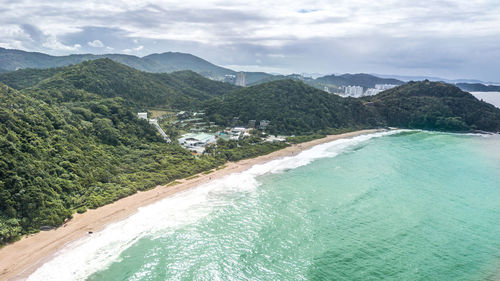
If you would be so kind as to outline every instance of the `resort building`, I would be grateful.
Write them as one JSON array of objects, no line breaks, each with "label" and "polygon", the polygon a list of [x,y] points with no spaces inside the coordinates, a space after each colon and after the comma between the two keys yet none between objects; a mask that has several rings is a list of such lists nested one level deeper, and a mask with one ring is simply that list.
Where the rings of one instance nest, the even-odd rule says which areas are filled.
[{"label": "resort building", "polygon": [[178,141],[181,146],[189,150],[200,154],[204,152],[206,146],[210,144],[215,143],[216,141],[215,135],[206,133],[190,133],[183,135]]}]

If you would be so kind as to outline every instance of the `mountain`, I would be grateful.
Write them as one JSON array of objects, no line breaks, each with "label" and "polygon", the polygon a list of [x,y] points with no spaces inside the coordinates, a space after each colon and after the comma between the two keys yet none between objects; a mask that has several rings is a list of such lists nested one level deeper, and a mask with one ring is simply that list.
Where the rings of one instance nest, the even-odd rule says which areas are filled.
[{"label": "mountain", "polygon": [[374,88],[376,84],[386,84],[401,85],[405,82],[395,79],[389,78],[381,78],[368,74],[343,74],[338,76],[334,75],[329,75],[325,76],[315,79],[315,81],[327,85],[329,84],[339,86],[361,86],[365,88]]},{"label": "mountain", "polygon": [[39,69],[32,68],[20,69],[16,71],[12,71],[8,72],[0,73],[0,82],[4,83],[10,87],[17,89],[21,89],[30,87],[34,86],[43,80],[55,75],[60,72],[64,71],[65,67],[59,67],[55,68]]},{"label": "mountain", "polygon": [[225,68],[217,66],[205,60],[190,54],[174,52],[167,52],[160,54],[153,54],[143,57],[143,60],[153,62],[160,66],[160,68],[150,72],[164,72],[166,73],[183,70],[190,70],[198,73],[204,76],[218,77],[222,77],[227,74],[231,74],[235,75],[237,73],[235,71]]},{"label": "mountain", "polygon": [[465,91],[474,92],[500,92],[500,86],[490,85],[486,85],[479,83],[473,83],[475,84],[469,83],[457,83],[456,86]]},{"label": "mountain", "polygon": [[[263,77],[262,79],[249,83],[247,83],[247,86],[251,86],[265,83],[274,81],[285,80],[293,80],[297,81],[301,80],[302,81],[306,79],[301,75],[297,74],[291,74],[289,75],[276,75]],[[308,80],[313,80],[309,78]]]},{"label": "mountain", "polygon": [[500,132],[500,110],[492,105],[482,101],[452,85],[438,82],[411,82],[373,96],[360,99],[350,98],[344,98],[313,88],[300,81],[286,80],[279,80],[237,90],[208,101],[204,104],[205,111],[210,120],[220,124],[231,125],[232,118],[238,116],[243,125],[250,120],[267,120],[271,121],[268,127],[270,134],[308,134],[320,131],[327,132],[333,129],[346,129],[389,126],[404,128],[436,130],[459,132],[478,130],[494,132]]},{"label": "mountain", "polygon": [[[152,54],[141,58],[136,56],[120,54],[105,54],[101,55],[85,54],[78,54],[66,56],[51,56],[46,54],[34,52],[29,52],[18,50],[0,48],[0,69],[7,71],[12,71],[20,69],[33,68],[39,69],[52,68],[71,65],[80,63],[84,61],[107,58],[145,72],[162,73],[167,73],[184,70],[190,70],[212,79],[218,80],[222,80],[225,75],[236,75],[237,71],[217,66],[205,60],[190,54],[175,52],[167,52],[159,54]],[[246,77],[247,83],[251,83],[273,75],[261,72],[246,72]]]},{"label": "mountain", "polygon": [[110,59],[98,59],[90,61],[85,61],[80,64],[50,69],[26,69],[0,74],[0,81],[17,89],[32,87],[34,91],[43,91],[55,96],[59,96],[66,100],[73,100],[77,98],[82,98],[79,91],[83,90],[87,93],[95,94],[105,98],[120,97],[137,106],[190,108],[202,101],[227,92],[237,87],[226,83],[209,80],[192,71],[185,71],[178,73],[153,73],[143,72],[116,62]]},{"label": "mountain", "polygon": [[306,134],[324,130],[340,128],[358,128],[375,127],[380,125],[371,113],[366,111],[361,101],[353,98],[345,98],[316,89],[300,81],[288,80],[279,80],[241,89],[228,93],[222,97],[209,100],[204,107],[207,116],[216,123],[230,125],[233,117],[238,117],[244,125],[250,120],[270,120],[268,131],[273,134]]},{"label": "mountain", "polygon": [[450,79],[438,77],[426,76],[412,76],[398,75],[376,74],[371,74],[378,77],[387,78],[392,78],[404,81],[406,82],[411,81],[422,81],[426,80],[438,82],[445,82],[451,84],[464,83],[468,83],[477,84],[475,83],[484,84],[500,84],[500,83],[496,82],[487,82],[475,79]]},{"label": "mountain", "polygon": [[410,82],[404,85],[385,91],[374,96],[363,98],[367,109],[378,113],[385,121],[388,126],[392,126],[404,128],[412,128],[447,131],[461,131],[480,130],[494,132],[500,132],[500,109],[488,103],[479,100],[469,93],[462,91],[458,87],[448,84],[440,82],[431,82],[427,80],[420,82]]}]

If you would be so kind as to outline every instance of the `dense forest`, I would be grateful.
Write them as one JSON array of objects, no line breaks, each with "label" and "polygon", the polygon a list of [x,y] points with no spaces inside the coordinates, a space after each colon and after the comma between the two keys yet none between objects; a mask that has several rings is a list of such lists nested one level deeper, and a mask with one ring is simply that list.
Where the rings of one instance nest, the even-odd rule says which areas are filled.
[{"label": "dense forest", "polygon": [[32,91],[41,91],[60,96],[65,100],[70,100],[78,95],[78,91],[83,91],[107,98],[114,97],[122,97],[132,104],[140,107],[151,106],[169,108],[188,108],[196,106],[199,102],[227,92],[237,87],[226,83],[208,80],[200,75],[191,71],[185,71],[168,74],[153,73],[143,72],[108,59],[99,59],[70,66],[50,69],[26,69],[0,74],[0,82],[17,89],[32,87]]},{"label": "dense forest", "polygon": [[142,72],[105,58],[70,66],[42,70],[28,69],[0,74],[0,87],[0,220],[0,244],[17,239],[20,235],[38,231],[41,226],[59,226],[76,211],[80,212],[106,204],[133,193],[217,167],[228,161],[233,161],[268,153],[288,145],[281,143],[264,143],[256,136],[240,141],[218,141],[217,145],[209,147],[204,155],[195,156],[178,145],[165,143],[148,122],[137,118],[137,110],[150,106],[182,110],[186,109],[205,110],[206,118],[221,125],[229,125],[236,116],[243,125],[250,120],[270,120],[266,133],[296,135],[288,140],[293,143],[308,140],[325,134],[357,129],[391,126],[452,131],[484,130],[500,132],[500,110],[451,85],[431,82],[412,82],[371,97],[361,99],[343,98],[311,87],[300,81],[282,80],[244,88],[209,80],[189,70],[167,74]]},{"label": "dense forest", "polygon": [[0,242],[6,242],[16,238],[22,233],[37,231],[40,226],[58,226],[75,211],[98,207],[133,193],[213,168],[223,163],[226,159],[209,156],[195,157],[178,145],[167,145],[157,135],[156,130],[145,121],[137,119],[135,114],[122,98],[105,98],[98,100],[59,104],[30,97],[11,88],[0,85],[0,152],[2,156],[0,162]]},{"label": "dense forest", "polygon": [[205,103],[204,109],[209,119],[219,124],[230,125],[233,117],[238,117],[242,124],[246,124],[250,120],[270,120],[268,131],[273,134],[310,134],[318,131],[339,128],[361,128],[376,127],[385,125],[375,115],[366,111],[361,101],[354,98],[343,98],[336,95],[327,93],[309,86],[300,81],[286,80],[280,80],[258,85],[231,92],[219,98],[215,98]]},{"label": "dense forest", "polygon": [[378,113],[388,126],[434,130],[453,131],[460,131],[481,130],[493,132],[500,132],[500,109],[488,103],[479,100],[469,93],[463,91],[452,85],[440,82],[435,82],[423,81],[421,82],[410,82],[399,87],[388,90],[374,96],[363,98],[367,109]]},{"label": "dense forest", "polygon": [[438,82],[413,82],[397,87],[374,96],[361,99],[351,98],[344,98],[315,89],[299,81],[283,80],[263,84],[230,92],[223,96],[212,99],[205,103],[205,110],[210,120],[219,123],[229,125],[233,117],[237,117],[244,124],[250,120],[267,120],[271,121],[268,128],[270,133],[287,135],[296,134],[301,135],[341,128],[359,128],[392,126],[406,128],[452,131],[461,131],[480,130],[496,132],[500,131],[500,110],[492,105],[482,101],[452,85]]},{"label": "dense forest", "polygon": [[178,145],[165,143],[154,128],[146,121],[137,118],[137,109],[151,105],[167,108],[193,108],[211,97],[221,95],[236,88],[232,85],[209,80],[191,71],[185,71],[168,74],[144,73],[108,59],[100,59],[66,67],[39,70],[29,69],[6,73],[1,79],[17,88],[13,88],[0,83],[0,199],[0,244],[17,239],[20,235],[37,231],[43,226],[59,226],[76,211],[82,212],[89,208],[95,208],[136,192],[218,167],[227,161],[257,156],[282,148],[285,144],[257,143],[248,140],[238,144],[228,142],[212,148],[205,155],[195,156]]}]

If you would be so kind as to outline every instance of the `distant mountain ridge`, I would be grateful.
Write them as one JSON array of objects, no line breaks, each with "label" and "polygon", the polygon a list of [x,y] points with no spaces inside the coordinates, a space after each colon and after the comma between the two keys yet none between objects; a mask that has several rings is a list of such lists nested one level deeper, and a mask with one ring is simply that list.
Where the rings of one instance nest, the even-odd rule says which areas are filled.
[{"label": "distant mountain ridge", "polygon": [[358,74],[351,74],[333,75],[329,75],[325,76],[315,79],[316,81],[324,83],[331,84],[339,86],[361,86],[365,88],[374,88],[376,84],[386,84],[401,85],[406,82],[400,80],[389,78],[381,78],[373,75],[360,73]]},{"label": "distant mountain ridge", "polygon": [[500,86],[492,85],[486,85],[479,83],[457,83],[456,86],[465,91],[476,92],[500,92]]},{"label": "distant mountain ridge", "polygon": [[[190,70],[214,80],[223,80],[226,75],[238,75],[237,71],[218,66],[203,59],[188,53],[172,52],[156,53],[141,57],[123,54],[104,54],[100,55],[90,54],[75,54],[64,56],[53,56],[43,53],[1,48],[0,46],[0,73],[32,68],[39,69],[44,69],[67,66],[85,61],[107,58],[117,62],[142,71],[156,73],[168,73],[185,70]],[[315,79],[296,74],[288,75],[274,75],[262,72],[245,72],[246,84],[250,86],[268,82],[287,79],[300,80],[318,89],[323,90],[325,86],[361,86],[365,88],[372,88],[377,84],[388,84],[401,85],[410,80],[418,81],[422,80],[441,81],[455,84],[464,91],[499,91],[498,86],[488,86],[484,84],[494,84],[477,80],[467,79],[450,80],[436,77],[418,76],[408,76],[373,74],[360,73],[356,74],[326,75]]]},{"label": "distant mountain ridge", "polygon": [[[152,54],[141,58],[133,55],[117,54],[104,54],[100,55],[88,54],[76,54],[65,56],[53,56],[37,52],[28,52],[20,50],[0,48],[0,69],[8,71],[31,68],[42,69],[66,66],[80,63],[84,61],[107,58],[142,71],[157,73],[169,73],[184,70],[190,70],[198,73],[206,77],[218,80],[222,80],[225,75],[235,75],[239,72],[233,70],[221,67],[193,55],[185,53],[173,52],[167,52],[159,54]],[[245,72],[247,83],[252,83],[256,81],[272,75],[260,72]]]}]

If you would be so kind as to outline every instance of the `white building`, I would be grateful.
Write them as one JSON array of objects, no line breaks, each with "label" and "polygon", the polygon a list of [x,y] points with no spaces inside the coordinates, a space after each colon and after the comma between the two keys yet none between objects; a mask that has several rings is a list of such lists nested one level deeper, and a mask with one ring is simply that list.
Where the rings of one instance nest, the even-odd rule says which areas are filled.
[{"label": "white building", "polygon": [[198,153],[203,153],[205,149],[205,146],[216,142],[216,139],[214,135],[205,133],[189,133],[184,135],[178,140],[180,145],[185,148],[191,151],[194,151]]},{"label": "white building", "polygon": [[377,94],[381,92],[383,90],[378,89],[370,88],[369,89],[368,88],[364,94],[364,96],[372,96]]},{"label": "white building", "polygon": [[399,85],[389,84],[376,84],[375,87],[375,89],[382,91],[386,90],[391,89],[398,86]]},{"label": "white building", "polygon": [[355,97],[359,97],[363,96],[363,87],[359,86],[346,86],[345,89],[345,96]]},{"label": "white building", "polygon": [[143,119],[148,120],[148,115],[147,117],[148,113],[146,112],[140,112],[138,113],[137,114],[139,119]]}]

